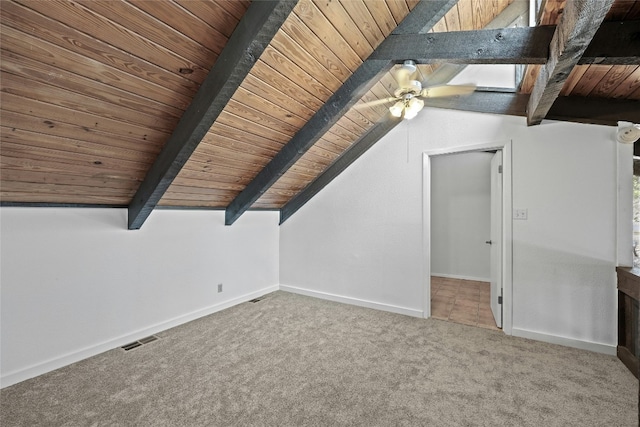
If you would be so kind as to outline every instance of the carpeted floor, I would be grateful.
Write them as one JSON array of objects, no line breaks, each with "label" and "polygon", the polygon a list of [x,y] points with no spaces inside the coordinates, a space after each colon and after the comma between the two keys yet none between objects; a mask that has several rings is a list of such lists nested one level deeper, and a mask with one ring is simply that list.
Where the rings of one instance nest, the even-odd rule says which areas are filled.
[{"label": "carpeted floor", "polygon": [[635,426],[638,421],[638,381],[615,357],[516,338],[494,331],[431,319],[426,320],[340,304],[277,291],[257,303],[245,303],[159,334],[160,339],[127,352],[119,348],[39,377],[1,390],[1,426],[445,426]]}]

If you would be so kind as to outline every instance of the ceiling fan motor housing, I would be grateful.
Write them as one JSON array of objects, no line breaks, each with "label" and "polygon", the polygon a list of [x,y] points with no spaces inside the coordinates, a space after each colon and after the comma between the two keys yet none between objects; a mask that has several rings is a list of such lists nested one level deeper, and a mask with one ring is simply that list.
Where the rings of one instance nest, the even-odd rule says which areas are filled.
[{"label": "ceiling fan motor housing", "polygon": [[422,90],[422,85],[419,81],[415,80],[409,80],[406,84],[399,88],[394,92],[394,97],[402,97],[408,94],[415,96],[419,96]]}]

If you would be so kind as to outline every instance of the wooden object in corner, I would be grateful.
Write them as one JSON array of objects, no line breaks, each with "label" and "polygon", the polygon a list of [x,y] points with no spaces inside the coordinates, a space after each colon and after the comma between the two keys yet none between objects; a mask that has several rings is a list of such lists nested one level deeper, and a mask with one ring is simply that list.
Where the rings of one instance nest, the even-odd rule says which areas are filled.
[{"label": "wooden object in corner", "polygon": [[617,356],[638,379],[639,377],[640,336],[640,316],[639,311],[640,289],[640,268],[617,267],[618,286],[618,337]]}]

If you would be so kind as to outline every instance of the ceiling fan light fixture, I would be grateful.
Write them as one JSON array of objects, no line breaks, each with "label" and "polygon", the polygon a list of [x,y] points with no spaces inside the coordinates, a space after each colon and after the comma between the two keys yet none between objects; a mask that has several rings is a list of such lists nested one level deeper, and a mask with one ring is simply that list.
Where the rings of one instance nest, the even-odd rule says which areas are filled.
[{"label": "ceiling fan light fixture", "polygon": [[421,98],[413,97],[409,102],[408,107],[411,109],[416,110],[416,112],[419,112],[424,106],[424,102]]},{"label": "ceiling fan light fixture", "polygon": [[397,101],[394,105],[389,108],[390,113],[395,117],[400,118],[412,119],[421,111],[424,105],[424,101],[416,97],[406,96],[404,99]]},{"label": "ceiling fan light fixture", "polygon": [[405,117],[408,120],[410,120],[417,116],[418,111],[411,109],[406,109],[404,118]]},{"label": "ceiling fan light fixture", "polygon": [[398,118],[402,117],[402,114],[404,109],[404,105],[403,101],[399,101],[389,108],[391,115]]},{"label": "ceiling fan light fixture", "polygon": [[424,105],[424,101],[418,98],[413,98],[408,101],[405,111],[405,118],[409,120],[417,116],[417,115],[422,109]]},{"label": "ceiling fan light fixture", "polygon": [[395,100],[395,104],[388,108],[393,117],[411,119],[417,116],[424,106],[424,102],[422,98],[446,97],[468,95],[472,93],[476,90],[476,85],[438,85],[423,87],[423,83],[416,79],[417,65],[414,60],[405,60],[400,67],[396,69],[395,73],[398,84],[398,86],[393,93],[393,97],[381,100],[373,101],[369,103],[375,105]]}]

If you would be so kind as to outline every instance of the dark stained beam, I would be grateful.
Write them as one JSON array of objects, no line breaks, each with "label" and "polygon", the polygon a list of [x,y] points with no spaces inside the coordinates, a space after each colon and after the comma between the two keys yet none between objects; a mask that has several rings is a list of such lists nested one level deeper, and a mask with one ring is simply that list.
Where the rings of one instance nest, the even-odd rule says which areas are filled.
[{"label": "dark stained beam", "polygon": [[640,21],[615,22],[603,22],[589,45],[578,62],[578,64],[636,65],[640,63]]},{"label": "dark stained beam", "polygon": [[549,58],[545,65],[541,67],[530,97],[527,109],[527,124],[532,125],[540,124],[550,110],[563,87],[573,68],[577,65],[602,23],[614,0],[573,0],[566,2],[564,10],[549,47]]},{"label": "dark stained beam", "polygon": [[470,95],[462,97],[458,96],[454,97],[430,98],[424,100],[424,106],[429,107],[465,111],[505,115],[526,116],[526,107],[529,97],[527,94],[522,94],[499,92],[485,92],[477,91]]},{"label": "dark stained beam", "polygon": [[628,99],[600,98],[571,96],[559,96],[547,114],[546,119],[613,126],[617,126],[617,121],[626,121],[636,123],[640,123],[640,101]]},{"label": "dark stained beam", "polygon": [[388,114],[384,118],[372,127],[354,143],[334,162],[320,175],[305,188],[288,202],[280,211],[280,225],[284,222],[341,173],[379,140],[401,122],[401,118],[396,118]]},{"label": "dark stained beam", "polygon": [[[636,100],[566,96],[560,96],[548,112],[547,119],[583,123],[616,126],[619,120],[627,121],[636,123],[640,122],[640,101]],[[526,109],[529,99],[529,95],[512,93],[496,92],[484,92],[478,91],[470,95],[462,97],[436,98],[425,99],[425,107],[439,108],[484,113],[519,116],[526,117]]]},{"label": "dark stained beam", "polygon": [[139,229],[157,204],[228,102],[295,6],[298,0],[280,0],[276,1],[253,1],[237,26],[220,55],[188,107],[154,163],[151,167],[128,207],[128,229]]},{"label": "dark stained beam", "polygon": [[[483,29],[490,29],[507,28],[513,26],[525,26],[528,18],[529,5],[529,1],[515,1],[508,6]],[[427,80],[423,82],[423,86],[432,85],[441,85],[449,83],[452,79],[464,70],[468,64],[454,64],[446,63],[439,66],[433,73],[428,76]],[[523,25],[519,24],[523,21]]]},{"label": "dark stained beam", "polygon": [[[450,64],[545,64],[549,57],[549,46],[556,30],[556,26],[540,26],[536,27],[488,29],[473,31],[463,31],[417,35],[393,35],[388,37],[386,43],[374,52],[370,58],[390,60],[399,63],[408,57],[419,63],[431,63],[446,62]],[[576,64],[631,65],[640,63],[640,20],[627,22],[605,22],[598,30],[582,56],[576,60]]]},{"label": "dark stained beam", "polygon": [[441,62],[467,64],[512,64],[516,63],[535,64],[541,64],[546,61],[548,53],[548,47],[554,32],[554,26],[543,26],[527,28],[506,28],[487,30],[447,32],[425,34],[420,36],[412,35],[389,36],[383,48],[375,51],[371,57],[375,59],[384,59],[400,63],[406,58],[412,59],[419,63],[437,63]]},{"label": "dark stained beam", "polygon": [[[323,135],[387,72],[391,69],[393,63],[388,60],[375,60],[369,57],[352,75],[327,101],[274,157],[230,204],[227,208],[225,216],[225,224],[231,225],[265,192]],[[430,29],[456,4],[458,0],[427,0],[419,2],[402,22],[397,27],[392,34],[411,34],[424,33]],[[381,45],[387,43],[386,39]]]}]

